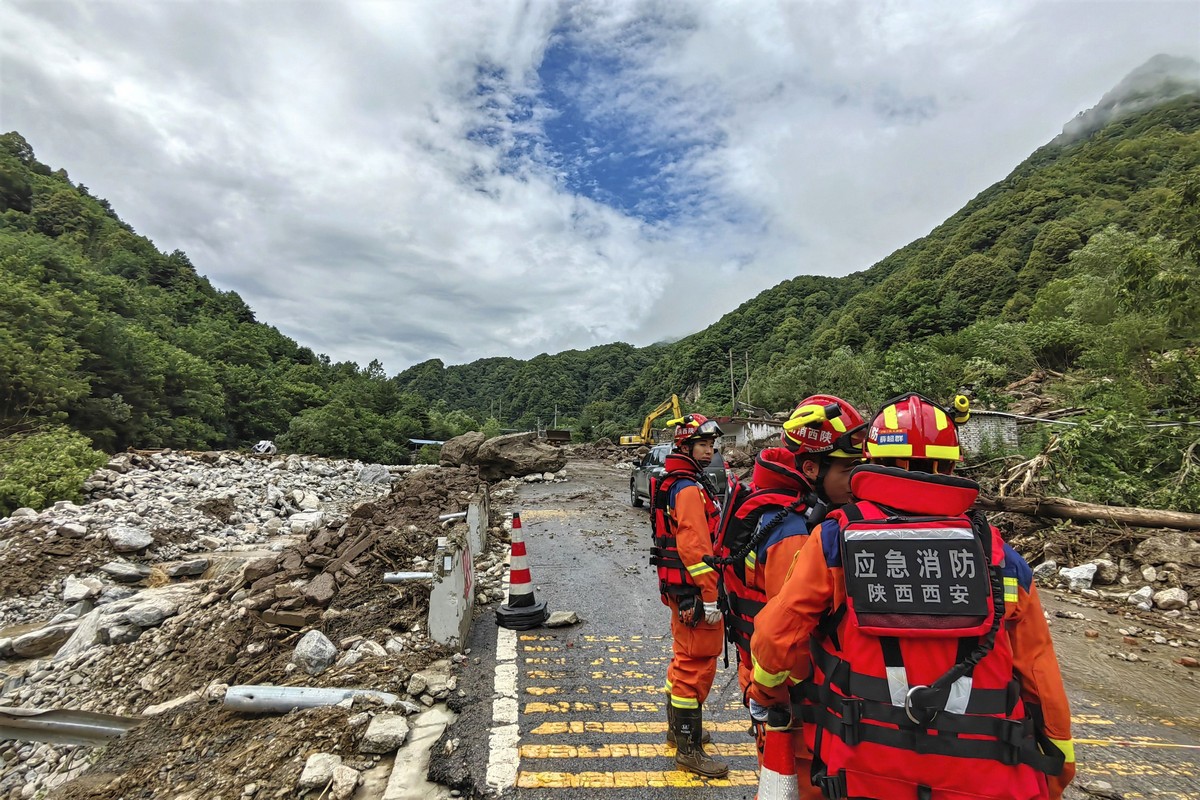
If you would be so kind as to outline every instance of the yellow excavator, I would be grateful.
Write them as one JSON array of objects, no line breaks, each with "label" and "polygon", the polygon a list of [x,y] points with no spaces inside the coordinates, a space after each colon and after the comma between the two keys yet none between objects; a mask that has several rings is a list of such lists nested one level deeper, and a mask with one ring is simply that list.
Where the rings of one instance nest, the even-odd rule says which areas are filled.
[{"label": "yellow excavator", "polygon": [[618,443],[622,446],[649,446],[655,444],[652,434],[652,424],[654,420],[670,411],[673,418],[683,417],[678,396],[673,394],[669,400],[664,401],[654,408],[645,419],[639,434],[622,435]]}]

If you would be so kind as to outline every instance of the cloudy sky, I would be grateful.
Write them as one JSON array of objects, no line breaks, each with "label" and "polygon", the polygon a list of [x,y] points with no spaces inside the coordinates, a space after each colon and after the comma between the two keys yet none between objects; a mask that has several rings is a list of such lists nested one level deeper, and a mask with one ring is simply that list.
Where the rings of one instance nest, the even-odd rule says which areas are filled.
[{"label": "cloudy sky", "polygon": [[798,274],[840,275],[858,271],[930,230],[1052,137],[1135,67],[1159,52],[1200,57],[1200,2],[960,0],[773,2],[597,2],[417,0],[267,2],[0,0],[0,128],[23,133],[42,162],[66,170],[163,251],[181,250],[219,287],[238,291],[263,321],[336,360],[382,360],[390,374],[431,356],[456,364],[495,354],[523,357],[621,340],[641,345],[697,331],[763,290]]}]

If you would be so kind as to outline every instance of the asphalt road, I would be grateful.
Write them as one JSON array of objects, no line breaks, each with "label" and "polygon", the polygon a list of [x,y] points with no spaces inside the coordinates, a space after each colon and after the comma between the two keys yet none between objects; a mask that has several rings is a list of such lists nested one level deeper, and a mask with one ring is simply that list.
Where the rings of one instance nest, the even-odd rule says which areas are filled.
[{"label": "asphalt road", "polygon": [[[470,637],[472,666],[461,685],[468,694],[450,738],[459,740],[456,755],[473,784],[483,790],[489,773],[504,794],[530,800],[602,796],[613,800],[693,797],[753,799],[757,787],[756,764],[732,664],[719,670],[705,716],[718,751],[732,765],[728,779],[708,780],[674,769],[673,750],[665,744],[664,676],[670,653],[668,609],[659,602],[655,577],[647,562],[649,530],[647,510],[629,507],[627,473],[599,463],[571,463],[569,483],[521,485],[519,505],[537,597],[554,610],[574,610],[585,621],[576,627],[499,634],[489,610],[477,619]],[[1080,786],[1106,780],[1124,798],[1200,798],[1200,710],[1192,706],[1171,711],[1171,689],[1164,684],[1162,703],[1146,703],[1146,687],[1109,686],[1102,670],[1066,668],[1072,702]],[[1068,798],[1104,797],[1072,788]],[[1073,658],[1090,658],[1069,646],[1063,651]]]}]

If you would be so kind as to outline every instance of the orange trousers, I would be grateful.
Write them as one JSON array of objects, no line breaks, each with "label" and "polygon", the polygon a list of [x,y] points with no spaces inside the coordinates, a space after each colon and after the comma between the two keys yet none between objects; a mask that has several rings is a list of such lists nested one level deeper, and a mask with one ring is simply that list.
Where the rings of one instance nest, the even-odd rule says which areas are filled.
[{"label": "orange trousers", "polygon": [[[792,737],[795,761],[795,769],[799,791],[799,800],[822,800],[823,795],[820,790],[811,784],[812,754],[805,742],[799,721],[796,721]],[[738,678],[744,704],[748,704],[748,688],[752,679],[753,670],[752,665],[739,660],[738,667]],[[760,769],[763,762],[764,736],[765,729],[762,724],[754,724],[756,751]]]},{"label": "orange trousers", "polygon": [[[669,607],[671,611],[671,630],[673,642],[673,655],[667,671],[667,690],[670,695],[670,701],[676,708],[695,708],[703,705],[711,689],[715,676],[718,658],[722,652],[724,640],[724,628],[721,622],[711,626],[702,620],[693,628],[680,621],[677,601],[669,597]],[[697,607],[697,613],[702,614],[701,608]]]}]

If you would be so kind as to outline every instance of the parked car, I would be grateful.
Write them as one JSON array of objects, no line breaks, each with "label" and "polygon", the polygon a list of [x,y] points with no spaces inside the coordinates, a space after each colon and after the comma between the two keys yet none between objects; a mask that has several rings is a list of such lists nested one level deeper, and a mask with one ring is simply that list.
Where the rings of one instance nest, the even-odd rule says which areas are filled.
[{"label": "parked car", "polygon": [[[633,468],[630,480],[630,502],[633,507],[642,507],[645,502],[651,500],[651,479],[660,480],[665,474],[665,460],[672,447],[669,443],[653,446]],[[718,499],[723,500],[727,489],[727,468],[720,452],[715,452],[712,461],[705,470],[718,493]]]}]

